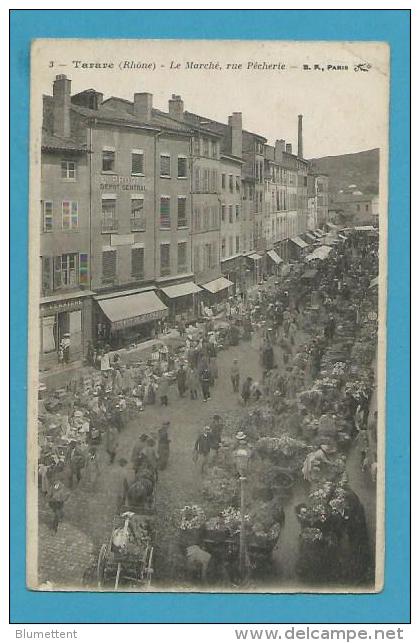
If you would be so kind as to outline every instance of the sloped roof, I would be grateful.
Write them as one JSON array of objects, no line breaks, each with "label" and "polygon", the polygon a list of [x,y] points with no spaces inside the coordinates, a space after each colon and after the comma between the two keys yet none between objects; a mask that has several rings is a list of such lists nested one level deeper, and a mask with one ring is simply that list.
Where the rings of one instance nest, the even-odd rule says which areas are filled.
[{"label": "sloped roof", "polygon": [[43,130],[42,135],[42,148],[47,149],[66,150],[71,151],[86,152],[87,146],[82,144],[74,138],[63,138],[55,135]]}]

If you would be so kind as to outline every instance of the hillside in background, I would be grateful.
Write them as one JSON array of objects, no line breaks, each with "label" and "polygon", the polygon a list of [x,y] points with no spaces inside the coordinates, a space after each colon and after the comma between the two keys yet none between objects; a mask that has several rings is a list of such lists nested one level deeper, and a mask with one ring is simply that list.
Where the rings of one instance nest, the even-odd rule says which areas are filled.
[{"label": "hillside in background", "polygon": [[314,171],[329,174],[329,192],[333,194],[338,192],[341,189],[346,189],[350,185],[356,185],[358,190],[366,194],[378,194],[379,188],[379,148],[363,151],[356,153],[334,156],[329,156],[311,160]]}]

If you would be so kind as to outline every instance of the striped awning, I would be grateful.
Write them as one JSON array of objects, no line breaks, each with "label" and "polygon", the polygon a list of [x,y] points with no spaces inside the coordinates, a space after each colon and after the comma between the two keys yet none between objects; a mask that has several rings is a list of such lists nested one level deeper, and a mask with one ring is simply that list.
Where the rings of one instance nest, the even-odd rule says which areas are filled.
[{"label": "striped awning", "polygon": [[283,259],[279,256],[275,250],[269,250],[268,252],[267,250],[267,255],[278,265],[283,262]]},{"label": "striped awning", "polygon": [[187,283],[177,284],[170,286],[159,288],[167,297],[172,298],[176,298],[185,296],[201,292],[201,288],[193,282],[185,282]]},{"label": "striped awning", "polygon": [[212,293],[216,293],[228,288],[233,285],[233,282],[228,279],[224,277],[220,277],[217,279],[209,282],[205,284],[202,284],[202,288],[203,288]]},{"label": "striped awning", "polygon": [[291,239],[291,241],[296,245],[302,249],[307,248],[308,246],[308,244],[300,237],[298,236]]},{"label": "striped awning", "polygon": [[101,299],[97,299],[99,305],[105,315],[111,323],[111,330],[119,330],[142,324],[166,317],[168,313],[168,308],[157,296],[153,291],[145,292],[111,298]]}]

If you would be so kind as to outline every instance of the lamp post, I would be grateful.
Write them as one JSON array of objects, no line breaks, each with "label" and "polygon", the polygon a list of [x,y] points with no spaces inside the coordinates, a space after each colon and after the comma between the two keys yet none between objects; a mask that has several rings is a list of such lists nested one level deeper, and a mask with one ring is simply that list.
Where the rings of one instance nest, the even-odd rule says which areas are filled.
[{"label": "lamp post", "polygon": [[245,490],[247,477],[246,477],[251,453],[246,447],[239,447],[234,454],[236,466],[239,473],[240,485],[240,511],[241,515],[240,534],[239,564],[240,570],[240,574],[242,581],[245,577],[246,567],[246,545],[245,522]]}]

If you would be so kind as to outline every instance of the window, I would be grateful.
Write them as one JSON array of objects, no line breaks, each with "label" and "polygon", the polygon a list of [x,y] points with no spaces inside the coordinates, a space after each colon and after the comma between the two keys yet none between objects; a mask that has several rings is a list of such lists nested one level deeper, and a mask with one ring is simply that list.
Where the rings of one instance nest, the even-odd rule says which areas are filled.
[{"label": "window", "polygon": [[111,197],[107,198],[102,196],[102,233],[118,231],[118,221],[116,213],[116,197]]},{"label": "window", "polygon": [[198,138],[194,138],[193,143],[193,154],[196,156],[200,156],[200,139]]},{"label": "window", "polygon": [[178,178],[187,178],[187,159],[186,157],[178,156],[178,169],[177,167],[178,174]]},{"label": "window", "polygon": [[117,261],[116,256],[116,250],[106,250],[102,252],[102,283],[111,283],[115,281],[116,275],[116,265]]},{"label": "window", "polygon": [[43,232],[51,232],[53,228],[53,201],[42,201],[43,223]]},{"label": "window", "polygon": [[62,201],[62,230],[73,230],[78,229],[78,202],[74,201]]},{"label": "window", "polygon": [[367,203],[365,206],[365,211],[368,212],[369,210],[369,206]]},{"label": "window", "polygon": [[221,206],[221,221],[224,222],[225,222],[226,214],[226,207],[223,203]]},{"label": "window", "polygon": [[232,193],[233,191],[233,175],[229,175],[229,189]]},{"label": "window", "polygon": [[132,150],[132,167],[131,171],[132,175],[144,175],[144,155],[143,151],[139,150]]},{"label": "window", "polygon": [[240,178],[241,177],[237,176],[235,178],[236,187],[236,191],[239,192],[240,190]]},{"label": "window", "polygon": [[209,145],[210,143],[208,139],[203,139],[203,154],[204,156],[209,157]]},{"label": "window", "polygon": [[215,229],[219,228],[218,227],[218,206],[212,206],[212,227]]},{"label": "window", "polygon": [[229,223],[233,223],[233,206],[231,205],[229,205]]},{"label": "window", "polygon": [[55,257],[54,284],[54,288],[74,286],[78,284],[78,264],[79,254],[65,254],[60,256]]},{"label": "window", "polygon": [[62,160],[61,163],[61,177],[62,179],[71,180],[76,180],[76,161]]},{"label": "window", "polygon": [[102,171],[105,172],[114,172],[115,170],[115,151],[113,150],[103,150],[102,155]]},{"label": "window", "polygon": [[79,284],[82,285],[88,285],[88,255],[82,252],[79,256]]},{"label": "window", "polygon": [[221,255],[223,259],[226,255],[226,239],[224,238],[222,238],[221,245]]},{"label": "window", "polygon": [[204,245],[204,268],[211,268],[212,266],[212,246],[209,242]]},{"label": "window", "polygon": [[178,228],[185,227],[187,226],[186,202],[186,197],[184,196],[179,196],[178,199],[177,223]]},{"label": "window", "polygon": [[196,206],[194,209],[194,229],[195,231],[199,231],[201,227],[201,211],[200,207]]},{"label": "window", "polygon": [[221,175],[221,185],[222,189],[225,189],[226,187],[226,175],[227,174],[223,173]]},{"label": "window", "polygon": [[161,197],[160,202],[160,228],[165,229],[170,229],[170,197]]},{"label": "window", "polygon": [[200,247],[195,245],[194,250],[194,272],[200,272],[201,268],[200,251]]},{"label": "window", "polygon": [[212,142],[212,154],[213,158],[218,158],[218,146],[217,142]]},{"label": "window", "polygon": [[240,216],[240,209],[239,205],[236,205],[235,208],[236,220],[238,220]]},{"label": "window", "polygon": [[170,274],[170,244],[161,244],[160,249],[160,272],[161,276],[165,276]]},{"label": "window", "polygon": [[160,157],[160,176],[163,177],[170,177],[171,175],[171,162],[170,155],[166,154],[161,154]]},{"label": "window", "polygon": [[137,248],[132,248],[131,253],[131,276],[140,279],[144,278],[144,247],[135,247]]},{"label": "window", "polygon": [[204,169],[203,184],[203,191],[207,193],[209,192],[210,188],[210,170],[208,169]]},{"label": "window", "polygon": [[238,236],[236,236],[235,248],[235,252],[238,253],[240,252],[240,237]]},{"label": "window", "polygon": [[208,230],[209,228],[209,206],[206,206],[206,204],[203,208],[203,230]]},{"label": "window", "polygon": [[201,180],[200,169],[196,167],[194,175],[194,180],[195,190],[196,192],[200,192],[201,184]]},{"label": "window", "polygon": [[211,177],[211,192],[217,192],[218,179],[217,172],[216,170],[212,170]]},{"label": "window", "polygon": [[185,272],[187,268],[187,243],[185,242],[179,242],[178,245],[178,254],[177,261],[178,269],[178,273]]},{"label": "window", "polygon": [[146,227],[145,221],[144,206],[144,199],[136,196],[131,199],[131,232],[140,231],[144,231]]}]

